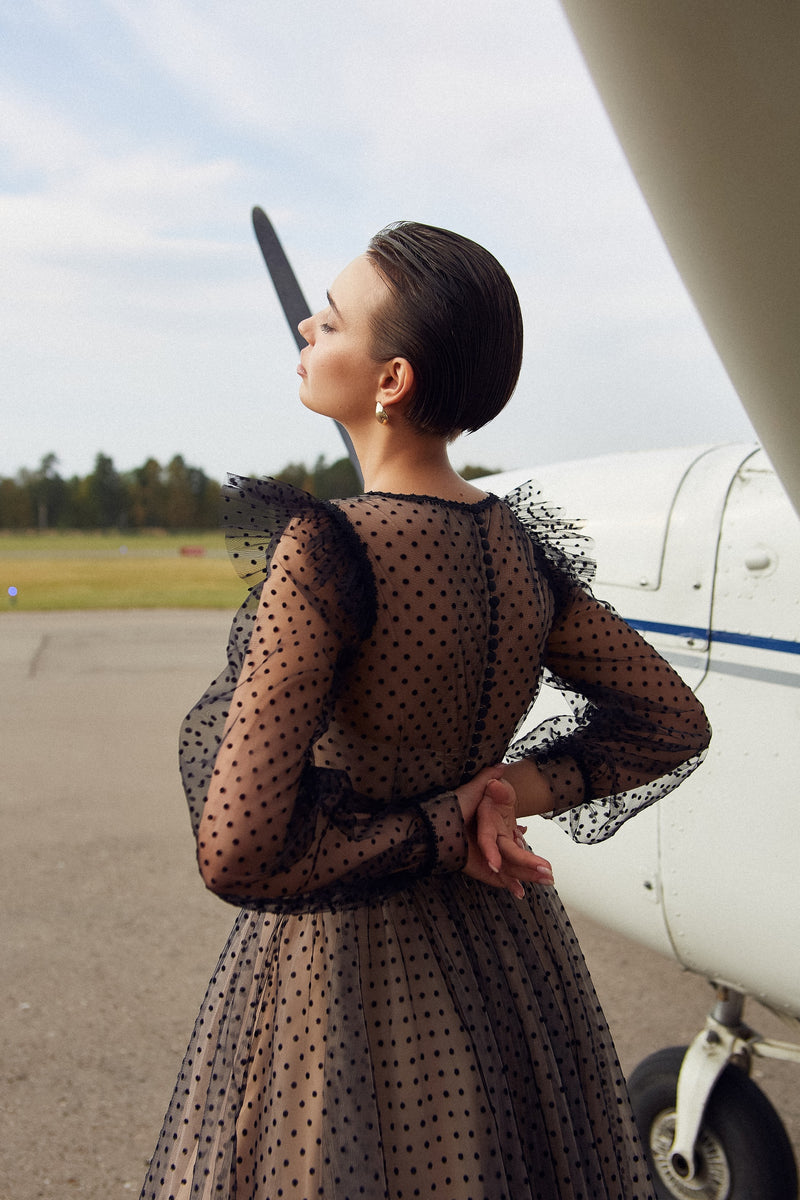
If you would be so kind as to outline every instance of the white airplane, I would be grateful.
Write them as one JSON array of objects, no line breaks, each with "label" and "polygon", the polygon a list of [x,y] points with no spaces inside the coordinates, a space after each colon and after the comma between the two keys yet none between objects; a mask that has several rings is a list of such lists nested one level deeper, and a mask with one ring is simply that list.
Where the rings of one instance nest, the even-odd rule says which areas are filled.
[{"label": "white airplane", "polygon": [[[745,996],[755,996],[800,1031],[800,894],[793,809],[800,765],[800,463],[800,9],[781,0],[645,4],[619,0],[560,0],[645,199],[766,451],[754,446],[708,447],[548,469],[537,474],[546,490],[596,538],[599,592],[642,630],[696,688],[710,715],[714,736],[707,763],[679,789],[589,855],[576,845],[554,846],[561,892],[609,925],[667,954],[718,985],[718,1002],[686,1054],[662,1051],[639,1065],[629,1082],[650,1154],[659,1197],[687,1200],[795,1200],[798,1176],[788,1139],[775,1112],[746,1074],[754,1057],[800,1061],[800,1044],[761,1038],[741,1022]],[[743,883],[742,863],[756,869],[757,884]]]},{"label": "white airplane", "polygon": [[[794,814],[800,770],[800,522],[761,447],[738,444],[625,454],[504,473],[482,481],[500,495],[534,476],[548,500],[583,518],[598,565],[594,590],[651,641],[697,692],[707,709],[714,735],[707,760],[683,785],[598,846],[579,845],[545,821],[535,827],[535,848],[554,862],[560,895],[601,923],[670,957],[716,984],[717,1002],[685,1058],[672,1050],[658,1052],[639,1066],[629,1081],[635,1109],[648,1143],[661,1196],[713,1200],[792,1200],[798,1190],[792,1147],[774,1110],[743,1068],[760,1056],[800,1062],[800,1044],[765,1039],[742,1024],[745,997],[752,996],[791,1022],[800,1037],[800,896]],[[561,694],[544,688],[530,723],[566,710]],[[755,868],[756,883],[744,882]]]},{"label": "white airplane", "polygon": [[[677,790],[599,846],[578,846],[544,821],[536,829],[536,847],[554,860],[561,894],[605,924],[667,955],[717,986],[717,1002],[688,1050],[659,1051],[639,1065],[629,1081],[660,1200],[797,1200],[797,1173],[792,1148],[777,1114],[747,1073],[754,1058],[780,1058],[800,1064],[800,1043],[763,1038],[743,1024],[744,1001],[750,995],[785,1018],[800,1039],[800,877],[796,868],[795,804],[800,773],[800,263],[800,8],[786,0],[727,0],[725,5],[669,0],[661,4],[613,0],[561,0],[641,189],[763,445],[722,445],[614,456],[505,473],[483,481],[499,494],[530,478],[594,539],[598,570],[595,590],[652,641],[699,693],[715,731],[707,763]],[[293,331],[309,310],[268,221],[257,209],[253,216],[264,255]],[[551,715],[563,702],[550,690],[539,701],[539,716]]]}]

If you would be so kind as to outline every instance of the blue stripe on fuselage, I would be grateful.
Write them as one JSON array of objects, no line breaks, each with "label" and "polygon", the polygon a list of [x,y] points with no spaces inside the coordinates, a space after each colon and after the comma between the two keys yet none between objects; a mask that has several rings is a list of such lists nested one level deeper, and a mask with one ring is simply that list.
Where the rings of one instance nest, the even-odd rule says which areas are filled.
[{"label": "blue stripe on fuselage", "polygon": [[699,640],[738,645],[784,653],[800,655],[800,642],[786,640],[698,627],[626,618],[629,624],[640,631],[661,633],[688,639],[695,638]]}]

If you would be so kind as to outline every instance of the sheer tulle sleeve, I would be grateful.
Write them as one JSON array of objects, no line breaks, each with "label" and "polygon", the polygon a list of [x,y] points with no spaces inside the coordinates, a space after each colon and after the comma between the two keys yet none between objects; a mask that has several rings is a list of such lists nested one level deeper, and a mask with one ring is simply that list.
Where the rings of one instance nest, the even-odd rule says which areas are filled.
[{"label": "sheer tulle sleeve", "polygon": [[337,692],[346,683],[348,667],[375,619],[375,585],[364,547],[340,510],[272,481],[233,480],[226,490],[228,535],[235,564],[246,579],[260,579],[233,625],[227,669],[188,716],[182,742],[182,769],[197,839],[199,867],[208,887],[236,905],[282,911],[336,906],[387,894],[434,870],[459,870],[467,856],[460,810],[453,794],[414,798],[398,806],[356,794],[345,772],[314,765],[313,744],[327,725]]},{"label": "sheer tulle sleeve", "polygon": [[557,601],[558,614],[549,636],[544,661],[546,681],[565,694],[573,716],[547,720],[511,745],[508,761],[531,757],[549,778],[554,798],[554,816],[577,842],[596,842],[611,836],[625,821],[673,789],[701,763],[711,733],[702,707],[692,692],[665,660],[608,606],[594,598],[588,586],[593,571],[588,542],[575,523],[562,520],[557,511],[543,504],[533,485],[527,485],[507,498],[535,545]]}]

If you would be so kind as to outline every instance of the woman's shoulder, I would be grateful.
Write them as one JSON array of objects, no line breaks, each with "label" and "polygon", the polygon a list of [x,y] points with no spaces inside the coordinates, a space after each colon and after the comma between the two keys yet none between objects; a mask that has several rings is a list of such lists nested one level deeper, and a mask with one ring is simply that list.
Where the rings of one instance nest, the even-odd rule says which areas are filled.
[{"label": "woman's shoulder", "polygon": [[282,568],[287,563],[302,574],[303,586],[312,593],[332,590],[342,611],[353,618],[354,626],[364,637],[374,621],[375,607],[375,585],[373,573],[364,545],[351,522],[336,503],[318,498],[281,480],[230,475],[223,489],[223,523],[228,551],[237,573],[248,583],[252,594],[257,591],[271,570],[276,553],[280,553]]},{"label": "woman's shoulder", "polygon": [[512,489],[502,499],[526,534],[545,557],[550,567],[573,583],[587,588],[596,573],[592,539],[583,532],[583,520],[568,515],[558,506],[547,499],[536,481],[530,480]]},{"label": "woman's shoulder", "polygon": [[222,522],[227,546],[232,562],[241,577],[251,581],[264,573],[281,538],[290,538],[302,544],[309,555],[316,558],[352,549],[353,530],[338,505],[315,497],[302,489],[278,479],[264,477],[256,478],[230,474],[222,490]]},{"label": "woman's shoulder", "polygon": [[249,477],[230,472],[222,489],[223,513],[223,524],[226,530],[234,525],[265,524],[273,531],[285,526],[292,517],[319,507],[321,502],[304,490],[278,479],[267,477]]}]

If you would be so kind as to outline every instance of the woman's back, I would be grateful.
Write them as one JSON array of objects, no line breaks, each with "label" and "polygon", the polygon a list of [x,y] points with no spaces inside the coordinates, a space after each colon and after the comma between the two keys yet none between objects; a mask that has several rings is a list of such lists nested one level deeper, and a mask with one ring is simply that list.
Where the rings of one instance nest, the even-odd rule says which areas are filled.
[{"label": "woman's back", "polygon": [[473,504],[429,498],[370,494],[338,503],[365,545],[376,586],[376,613],[371,635],[363,644],[335,707],[331,724],[314,748],[316,765],[346,769],[356,790],[386,801],[457,786],[481,766],[500,760],[536,689],[544,644],[553,616],[553,595],[536,563],[533,546],[506,505],[493,496]]}]

